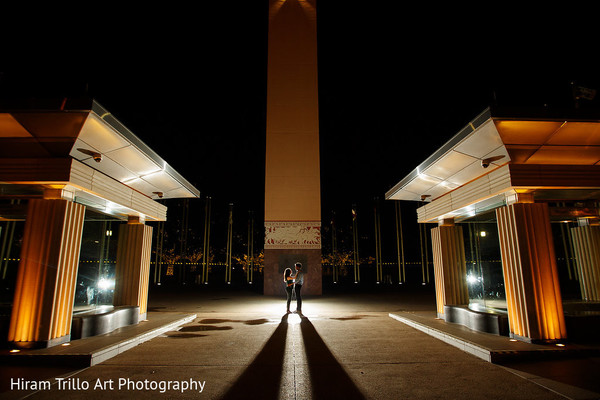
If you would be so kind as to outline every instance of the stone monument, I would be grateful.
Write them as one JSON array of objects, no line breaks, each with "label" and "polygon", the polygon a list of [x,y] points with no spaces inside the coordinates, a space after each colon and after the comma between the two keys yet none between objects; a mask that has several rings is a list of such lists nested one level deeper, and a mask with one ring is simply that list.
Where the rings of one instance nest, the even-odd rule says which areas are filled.
[{"label": "stone monument", "polygon": [[320,169],[319,146],[316,0],[270,0],[269,7],[267,100],[265,186],[265,241],[264,264],[264,295],[285,295],[283,274],[285,267],[293,268],[295,262],[302,262],[306,278],[301,294],[322,295]]}]

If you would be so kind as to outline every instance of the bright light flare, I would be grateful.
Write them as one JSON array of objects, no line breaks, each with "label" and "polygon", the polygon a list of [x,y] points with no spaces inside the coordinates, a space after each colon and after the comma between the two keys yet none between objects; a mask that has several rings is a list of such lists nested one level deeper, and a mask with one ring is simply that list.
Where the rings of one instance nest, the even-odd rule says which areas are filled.
[{"label": "bright light flare", "polygon": [[114,280],[107,279],[103,278],[102,278],[98,281],[97,285],[100,290],[106,290],[114,288]]},{"label": "bright light flare", "polygon": [[293,325],[300,324],[301,322],[301,318],[299,314],[295,313],[289,313],[288,316],[287,321],[288,325]]}]

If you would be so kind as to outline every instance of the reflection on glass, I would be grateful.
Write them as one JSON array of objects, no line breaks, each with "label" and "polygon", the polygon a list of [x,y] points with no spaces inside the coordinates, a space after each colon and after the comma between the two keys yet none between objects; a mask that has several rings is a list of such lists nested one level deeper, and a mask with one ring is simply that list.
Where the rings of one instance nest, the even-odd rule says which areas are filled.
[{"label": "reflection on glass", "polygon": [[[2,289],[0,292],[0,305],[8,307],[12,306],[13,299],[16,280],[19,264],[22,239],[25,224],[24,215],[19,215],[19,210],[24,209],[25,201],[19,200],[1,200],[0,205],[6,206],[5,212],[2,216],[5,220],[0,221],[0,273],[2,285]],[[23,208],[17,208],[20,203]],[[14,215],[9,212],[15,210]],[[11,312],[8,309],[7,313]]]},{"label": "reflection on glass", "polygon": [[469,296],[469,307],[475,310],[493,312],[506,312],[506,300],[497,226],[494,213],[488,213],[464,222],[463,227],[463,234],[465,238],[465,250],[467,273],[466,277]]},{"label": "reflection on glass", "polygon": [[116,264],[117,222],[107,217],[87,211],[84,225],[75,299],[74,305],[76,311],[80,311],[106,305],[112,306],[114,291],[115,268]]},{"label": "reflection on glass", "polygon": [[[506,300],[497,225],[494,211],[478,215],[462,222],[467,266],[467,281],[471,308],[486,311],[506,311]],[[598,208],[597,203],[578,202],[549,203],[550,218],[554,248],[562,299],[565,304],[581,303],[582,299],[577,262],[573,243],[572,230],[580,224],[577,217],[582,215],[598,217]]]},{"label": "reflection on glass", "polygon": [[578,222],[571,220],[563,220],[559,221],[552,221],[551,225],[558,273],[562,297],[563,301],[581,300],[581,292],[576,261],[574,255],[573,244],[571,234],[571,228],[576,227]]}]

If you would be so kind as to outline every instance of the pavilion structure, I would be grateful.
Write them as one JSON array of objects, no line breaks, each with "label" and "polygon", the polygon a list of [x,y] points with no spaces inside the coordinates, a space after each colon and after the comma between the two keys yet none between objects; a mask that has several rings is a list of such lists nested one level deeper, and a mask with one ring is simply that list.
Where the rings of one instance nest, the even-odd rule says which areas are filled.
[{"label": "pavilion structure", "polygon": [[[166,220],[167,207],[156,200],[162,199],[199,197],[199,192],[157,154],[98,103],[90,99],[62,99],[3,105],[0,115],[0,198],[20,201],[3,204],[0,210],[0,221],[24,221],[19,263],[14,286],[14,297],[7,340],[17,347],[29,348],[53,346],[70,340],[75,296],[81,282],[78,276],[83,232],[93,218],[111,219],[119,225],[116,264],[111,274],[114,286],[113,307],[127,306],[135,308],[135,321],[146,319],[152,235],[152,228],[146,222]],[[99,238],[87,238],[94,244]]]},{"label": "pavilion structure", "polygon": [[[579,280],[581,300],[585,302],[600,302],[600,228],[599,224],[600,176],[600,116],[578,114],[574,112],[535,112],[527,110],[506,110],[492,107],[484,111],[386,193],[386,199],[423,202],[417,211],[418,222],[436,224],[431,233],[438,317],[451,321],[457,313],[456,309],[468,310],[472,315],[463,319],[465,326],[481,312],[471,310],[474,298],[469,285],[482,277],[473,278],[468,271],[475,262],[466,258],[465,231],[471,221],[483,215],[497,226],[497,245],[501,258],[500,284],[505,293],[505,308],[511,337],[530,342],[549,342],[568,338],[561,292],[568,285],[558,270],[557,251],[569,248],[566,261],[574,260],[573,271],[569,270],[569,277]],[[486,313],[493,315],[503,310],[487,307]]]}]

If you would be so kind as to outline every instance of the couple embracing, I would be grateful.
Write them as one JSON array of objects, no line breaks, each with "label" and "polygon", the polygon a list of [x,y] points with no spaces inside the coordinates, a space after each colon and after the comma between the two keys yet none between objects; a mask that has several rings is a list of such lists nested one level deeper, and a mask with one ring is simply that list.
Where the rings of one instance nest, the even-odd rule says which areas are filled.
[{"label": "couple embracing", "polygon": [[293,276],[291,268],[286,268],[284,272],[284,283],[286,284],[287,302],[287,313],[290,313],[290,305],[292,298],[292,291],[294,291],[296,296],[297,306],[296,312],[300,314],[302,313],[301,308],[302,307],[301,290],[304,280],[304,276],[302,270],[302,265],[298,261],[295,265],[295,273]]}]

